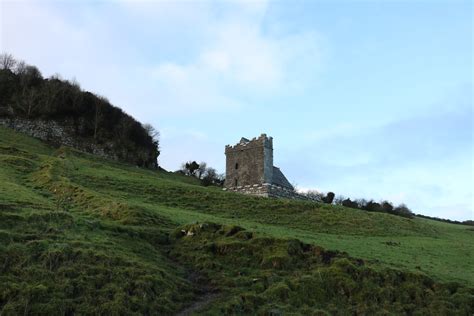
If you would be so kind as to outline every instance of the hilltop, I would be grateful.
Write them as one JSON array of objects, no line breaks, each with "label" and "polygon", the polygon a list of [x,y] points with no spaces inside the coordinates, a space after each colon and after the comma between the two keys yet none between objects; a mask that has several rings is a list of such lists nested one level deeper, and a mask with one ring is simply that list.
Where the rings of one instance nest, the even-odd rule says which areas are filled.
[{"label": "hilltop", "polygon": [[227,192],[215,187],[203,187],[193,178],[157,170],[149,170],[83,153],[67,147],[55,148],[9,129],[0,127],[0,308],[1,314],[146,313],[172,314],[185,310],[197,313],[275,314],[284,313],[355,314],[378,313],[471,314],[474,310],[474,231],[470,227],[417,218],[412,219],[311,202],[261,198]]},{"label": "hilltop", "polygon": [[150,168],[157,168],[157,158],[159,154],[159,145],[156,137],[157,131],[149,124],[142,124],[119,108],[111,104],[106,98],[81,89],[77,82],[61,79],[58,74],[45,79],[38,68],[16,60],[10,54],[0,54],[0,125],[6,126],[43,140],[56,146],[65,145],[84,151],[112,159]]}]

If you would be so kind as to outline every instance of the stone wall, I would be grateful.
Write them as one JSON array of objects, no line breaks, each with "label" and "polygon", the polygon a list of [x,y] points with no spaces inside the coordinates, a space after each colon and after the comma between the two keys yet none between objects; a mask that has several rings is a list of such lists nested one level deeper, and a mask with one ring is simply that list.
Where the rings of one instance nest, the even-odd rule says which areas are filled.
[{"label": "stone wall", "polygon": [[[77,137],[77,129],[81,122],[74,122],[70,119],[64,119],[60,121],[37,119],[32,120],[21,118],[0,118],[0,125],[11,128],[15,130],[36,138],[40,139],[55,146],[65,145],[87,153],[90,153],[105,158],[135,164],[140,161],[151,161],[157,159],[153,157],[153,153],[144,150],[142,151],[137,150],[132,152],[119,146],[111,141],[98,144],[93,138]],[[148,167],[156,167],[156,162],[154,166]]]},{"label": "stone wall", "polygon": [[259,138],[255,138],[249,141],[242,139],[243,140],[234,146],[226,146],[225,150],[226,158],[226,176],[225,187],[230,188],[230,187],[243,186],[257,184],[262,184],[271,181],[273,169],[273,153],[272,138],[268,138],[264,133]]},{"label": "stone wall", "polygon": [[264,168],[263,173],[264,171],[263,183],[272,183],[274,175],[273,156],[273,141],[271,137],[267,139],[264,133],[262,136],[265,137],[264,148],[263,146],[264,162]]},{"label": "stone wall", "polygon": [[251,195],[264,197],[281,198],[293,199],[302,200],[313,201],[317,201],[317,200],[304,195],[300,194],[293,190],[267,183],[262,184],[258,184],[240,186],[227,188],[222,189],[226,191],[234,192]]}]

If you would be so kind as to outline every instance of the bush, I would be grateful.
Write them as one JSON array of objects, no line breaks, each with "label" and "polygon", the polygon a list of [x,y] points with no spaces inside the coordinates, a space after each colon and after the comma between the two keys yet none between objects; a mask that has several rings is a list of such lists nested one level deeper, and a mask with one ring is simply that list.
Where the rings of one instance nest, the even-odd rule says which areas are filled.
[{"label": "bush", "polygon": [[406,205],[402,204],[401,205],[393,209],[393,213],[396,215],[403,216],[401,217],[413,218],[414,216],[414,214],[412,212]]},{"label": "bush", "polygon": [[189,161],[182,164],[181,170],[185,175],[192,176],[196,176],[198,169],[199,171],[200,165],[195,161]]},{"label": "bush", "polygon": [[358,209],[359,207],[358,203],[354,201],[352,201],[352,200],[348,198],[342,201],[342,205],[346,207]]},{"label": "bush", "polygon": [[322,199],[323,202],[328,204],[332,204],[333,200],[334,200],[335,194],[332,192],[328,192],[326,196]]},{"label": "bush", "polygon": [[383,212],[383,210],[381,204],[378,203],[373,201],[374,200],[370,200],[366,205],[362,206],[362,209],[366,210],[370,212]]},{"label": "bush", "polygon": [[181,169],[175,172],[194,177],[201,180],[201,184],[205,186],[215,185],[218,186],[223,186],[225,179],[223,174],[218,174],[216,170],[211,167],[207,167],[207,163],[203,162],[198,163],[195,161],[190,161],[183,163]]}]

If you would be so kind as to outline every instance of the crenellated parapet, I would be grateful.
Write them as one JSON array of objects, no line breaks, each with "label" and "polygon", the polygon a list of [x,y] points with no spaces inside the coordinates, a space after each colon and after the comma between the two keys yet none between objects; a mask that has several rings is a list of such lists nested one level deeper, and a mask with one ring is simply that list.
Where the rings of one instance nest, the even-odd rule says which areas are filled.
[{"label": "crenellated parapet", "polygon": [[226,145],[225,148],[225,152],[245,150],[247,150],[259,147],[264,147],[273,149],[273,138],[269,136],[268,138],[266,134],[262,134],[258,137],[259,138],[255,137],[250,140],[247,139],[242,137],[240,141],[240,142],[235,145]]}]

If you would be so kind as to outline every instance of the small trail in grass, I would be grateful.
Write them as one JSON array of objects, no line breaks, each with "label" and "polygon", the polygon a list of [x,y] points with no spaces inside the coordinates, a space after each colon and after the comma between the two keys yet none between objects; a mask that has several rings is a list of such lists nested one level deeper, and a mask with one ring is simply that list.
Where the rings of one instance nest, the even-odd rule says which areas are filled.
[{"label": "small trail in grass", "polygon": [[189,306],[177,314],[175,315],[180,316],[188,316],[193,314],[209,304],[219,297],[219,293],[215,293],[209,292],[210,293],[206,293],[201,296]]},{"label": "small trail in grass", "polygon": [[176,314],[176,316],[186,316],[191,315],[205,307],[217,299],[221,295],[215,288],[208,283],[208,280],[204,280],[200,274],[196,272],[190,272],[187,277],[188,280],[198,288],[200,293],[194,301],[190,302],[190,304],[181,311]]}]

